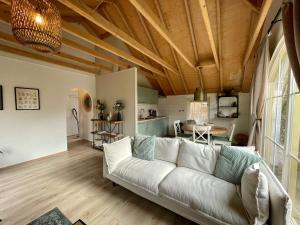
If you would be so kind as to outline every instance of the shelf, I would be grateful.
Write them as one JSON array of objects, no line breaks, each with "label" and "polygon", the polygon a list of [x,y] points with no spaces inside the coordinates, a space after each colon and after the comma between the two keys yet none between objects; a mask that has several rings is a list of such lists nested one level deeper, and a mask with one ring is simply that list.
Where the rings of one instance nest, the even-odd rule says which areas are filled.
[{"label": "shelf", "polygon": [[98,119],[91,119],[91,121],[99,123],[105,123],[118,124],[122,124],[126,121],[110,121]]}]

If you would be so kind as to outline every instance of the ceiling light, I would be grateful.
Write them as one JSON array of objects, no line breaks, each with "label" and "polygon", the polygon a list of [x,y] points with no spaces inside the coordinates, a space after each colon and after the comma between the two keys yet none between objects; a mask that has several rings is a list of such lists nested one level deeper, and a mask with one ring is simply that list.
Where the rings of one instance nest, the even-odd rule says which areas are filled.
[{"label": "ceiling light", "polygon": [[15,37],[19,42],[36,50],[44,52],[49,52],[58,51],[61,47],[62,36],[61,21],[60,13],[52,1],[53,0],[12,0],[11,13],[11,17],[12,31]]}]

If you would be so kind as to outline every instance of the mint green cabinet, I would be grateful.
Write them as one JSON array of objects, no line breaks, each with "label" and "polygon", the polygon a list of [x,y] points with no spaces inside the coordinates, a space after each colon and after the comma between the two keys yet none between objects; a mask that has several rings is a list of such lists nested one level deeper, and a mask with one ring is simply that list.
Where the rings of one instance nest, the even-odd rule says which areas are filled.
[{"label": "mint green cabinet", "polygon": [[141,87],[138,87],[138,103],[143,104],[158,104],[158,91],[153,89]]},{"label": "mint green cabinet", "polygon": [[140,134],[149,135],[153,136],[154,135],[158,137],[164,137],[168,135],[168,118],[158,118],[160,119],[149,120],[143,121],[138,123],[138,133]]}]

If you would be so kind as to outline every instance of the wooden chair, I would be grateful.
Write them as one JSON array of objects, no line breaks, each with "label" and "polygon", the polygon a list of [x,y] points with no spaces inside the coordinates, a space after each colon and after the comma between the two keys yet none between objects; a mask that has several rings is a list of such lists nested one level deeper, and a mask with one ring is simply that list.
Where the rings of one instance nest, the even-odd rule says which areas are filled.
[{"label": "wooden chair", "polygon": [[187,139],[191,139],[193,137],[191,136],[193,135],[189,134],[182,133],[181,127],[180,122],[181,124],[180,120],[176,120],[175,119],[174,124],[175,137],[178,137]]},{"label": "wooden chair", "polygon": [[234,122],[231,126],[230,132],[228,132],[227,136],[223,137],[221,136],[213,136],[213,142],[212,140],[214,146],[215,145],[229,145],[229,147],[232,143],[233,136],[235,129],[236,126]]},{"label": "wooden chair", "polygon": [[193,141],[196,143],[200,143],[204,144],[211,145],[211,141],[210,132],[212,127],[210,126],[194,125],[193,128]]}]

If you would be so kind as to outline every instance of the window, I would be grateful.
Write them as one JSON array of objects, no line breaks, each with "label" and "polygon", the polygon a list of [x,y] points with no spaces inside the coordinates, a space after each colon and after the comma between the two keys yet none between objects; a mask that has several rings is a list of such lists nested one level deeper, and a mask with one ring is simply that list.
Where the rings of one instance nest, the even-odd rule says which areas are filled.
[{"label": "window", "polygon": [[293,201],[293,224],[300,225],[300,156],[299,151],[300,129],[300,94],[293,76],[290,66],[286,49],[283,37],[277,47],[273,55],[269,65],[269,72],[267,97],[265,103],[264,128],[263,137],[264,150],[262,154],[265,160],[286,189],[290,195]]}]

